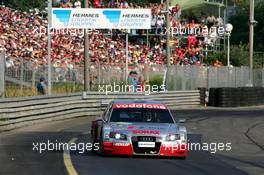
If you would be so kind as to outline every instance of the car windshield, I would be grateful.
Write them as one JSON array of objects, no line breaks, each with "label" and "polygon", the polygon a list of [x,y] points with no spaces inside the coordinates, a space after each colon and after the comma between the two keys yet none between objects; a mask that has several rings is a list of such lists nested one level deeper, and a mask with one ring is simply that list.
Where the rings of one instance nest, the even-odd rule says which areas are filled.
[{"label": "car windshield", "polygon": [[160,109],[148,109],[140,108],[142,109],[128,108],[123,108],[121,109],[113,109],[112,115],[110,121],[111,122],[141,122],[160,123],[174,123],[174,122],[168,110]]}]

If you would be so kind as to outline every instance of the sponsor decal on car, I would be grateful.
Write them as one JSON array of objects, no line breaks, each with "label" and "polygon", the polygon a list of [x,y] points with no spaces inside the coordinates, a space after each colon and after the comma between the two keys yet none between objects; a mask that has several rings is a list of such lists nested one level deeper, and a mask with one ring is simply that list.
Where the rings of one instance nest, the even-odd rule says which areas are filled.
[{"label": "sponsor decal on car", "polygon": [[125,143],[117,142],[112,144],[115,146],[129,146],[131,144],[127,143]]},{"label": "sponsor decal on car", "polygon": [[138,142],[138,147],[149,148],[154,148],[155,146],[155,142]]},{"label": "sponsor decal on car", "polygon": [[133,130],[133,132],[132,130],[133,134],[137,134],[148,135],[148,134],[159,135],[160,133],[160,131],[150,130]]},{"label": "sponsor decal on car", "polygon": [[119,108],[141,108],[156,109],[166,109],[168,108],[164,105],[156,104],[115,104],[114,103],[113,108],[121,109]]}]

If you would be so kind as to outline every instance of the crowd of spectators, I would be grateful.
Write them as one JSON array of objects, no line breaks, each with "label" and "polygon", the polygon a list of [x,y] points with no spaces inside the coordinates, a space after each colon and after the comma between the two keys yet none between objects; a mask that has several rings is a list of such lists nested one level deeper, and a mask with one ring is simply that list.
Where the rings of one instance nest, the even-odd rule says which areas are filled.
[{"label": "crowd of spectators", "polygon": [[[48,23],[46,15],[41,14],[39,11],[23,12],[3,6],[0,6],[0,51],[5,50],[7,58],[7,65],[12,66],[20,63],[21,59],[26,62],[31,62],[33,67],[37,67],[47,64],[47,35],[43,35],[41,29],[46,28]],[[96,8],[151,8],[152,12],[152,32],[158,35],[150,37],[150,44],[143,42],[141,37],[130,41],[128,55],[129,64],[166,64],[166,45],[164,32],[165,22],[165,15],[161,12],[165,10],[165,5],[156,3],[141,3],[143,4],[128,3],[124,0],[119,1],[115,0],[111,0],[107,3],[98,0],[94,0],[90,5]],[[123,66],[126,58],[124,36],[119,30],[112,30],[105,33],[98,30],[93,30],[90,34],[90,41],[89,50],[91,62],[110,65],[118,65]],[[54,67],[66,67],[71,68],[82,65],[84,58],[83,36],[79,34],[74,35],[60,32],[52,36],[52,62]],[[174,37],[175,44],[173,47],[173,52],[171,59],[171,64],[193,64],[200,65],[203,57],[203,52],[204,38],[196,34],[192,34],[184,37],[178,35]],[[181,7],[177,4],[174,6],[170,6],[170,19],[172,27],[200,27],[203,23],[211,26],[215,25],[219,25],[222,21],[211,15],[206,18],[197,19],[194,15],[188,18],[181,15]],[[78,0],[71,1],[69,0],[57,1],[60,7],[67,8],[80,8],[82,3]],[[140,35],[145,33],[141,31]]]},{"label": "crowd of spectators", "polygon": [[22,12],[15,10],[2,6],[0,9],[0,50],[5,51],[7,59],[7,65],[10,66],[20,64],[21,59],[17,59],[22,57],[24,61],[33,62],[31,63],[40,65],[42,64],[46,64],[47,46],[47,35],[39,35],[33,31],[37,30],[41,27],[47,25],[47,20],[44,20],[42,16],[37,13]]}]

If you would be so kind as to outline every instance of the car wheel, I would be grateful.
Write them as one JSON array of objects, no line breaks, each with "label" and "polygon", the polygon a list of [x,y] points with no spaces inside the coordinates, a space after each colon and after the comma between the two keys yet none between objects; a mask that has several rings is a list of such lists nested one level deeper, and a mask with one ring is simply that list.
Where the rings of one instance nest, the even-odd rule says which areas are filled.
[{"label": "car wheel", "polygon": [[97,146],[94,145],[97,143],[98,143],[98,141],[95,136],[91,135],[91,138],[93,147],[92,152],[96,153],[97,151]]},{"label": "car wheel", "polygon": [[102,155],[104,155],[104,153],[103,149],[104,151],[103,146],[103,141],[102,136],[100,136],[100,140],[96,143],[99,143],[99,149],[97,150],[97,154]]}]

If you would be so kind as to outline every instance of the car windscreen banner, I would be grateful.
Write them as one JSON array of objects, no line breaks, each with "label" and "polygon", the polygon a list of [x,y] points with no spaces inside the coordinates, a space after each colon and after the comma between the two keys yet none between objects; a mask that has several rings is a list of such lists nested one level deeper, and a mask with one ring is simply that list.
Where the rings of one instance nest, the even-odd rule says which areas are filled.
[{"label": "car windscreen banner", "polygon": [[51,28],[58,29],[66,28],[73,29],[151,29],[151,9],[114,9],[104,8],[100,9],[96,8],[97,9],[89,8],[52,8],[52,21]]},{"label": "car windscreen banner", "polygon": [[138,104],[115,104],[114,103],[113,108],[117,109],[124,108],[139,108],[154,109],[166,109],[168,108],[164,105],[158,104],[140,104],[136,103]]}]

